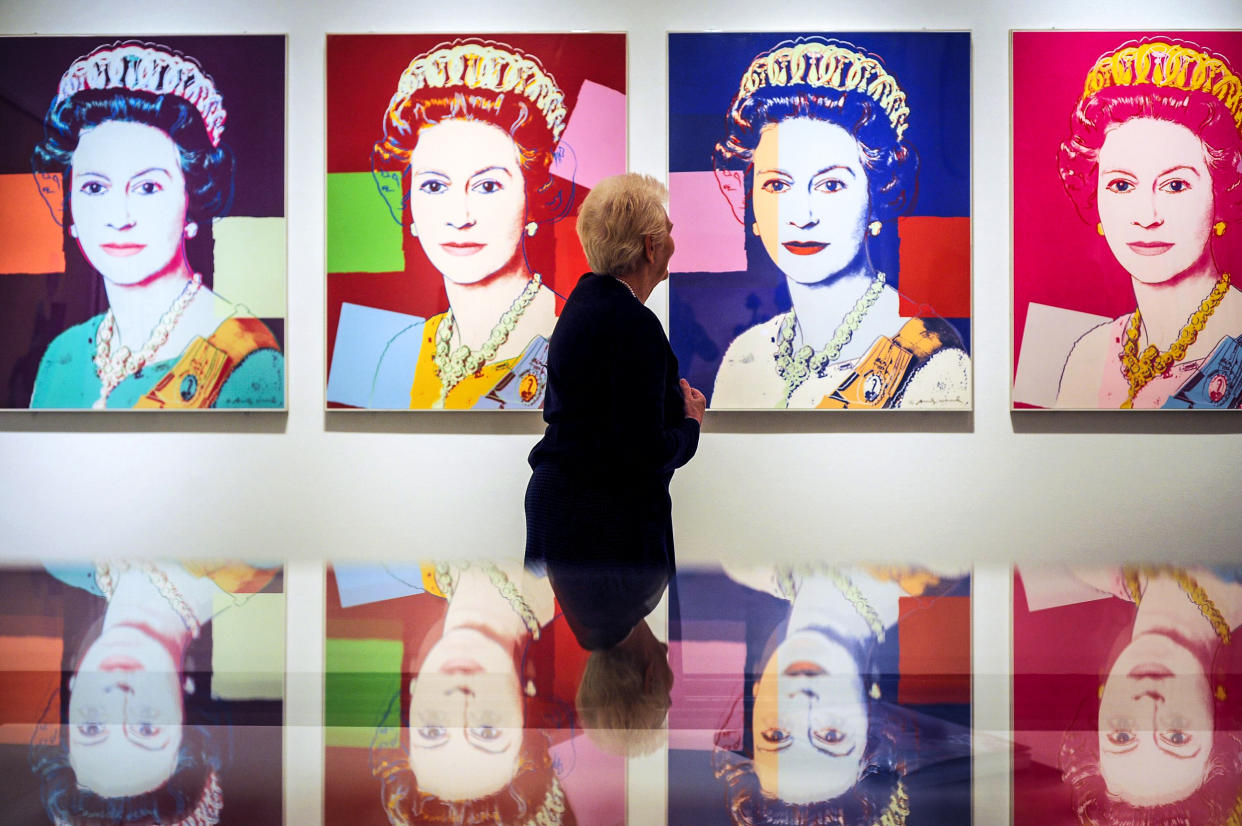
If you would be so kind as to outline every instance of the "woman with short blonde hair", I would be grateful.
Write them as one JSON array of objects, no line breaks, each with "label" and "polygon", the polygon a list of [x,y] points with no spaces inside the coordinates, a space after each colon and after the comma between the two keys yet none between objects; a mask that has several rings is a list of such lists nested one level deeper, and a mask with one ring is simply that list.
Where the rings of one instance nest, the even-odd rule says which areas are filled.
[{"label": "woman with short blonde hair", "polygon": [[[657,601],[674,563],[669,485],[673,472],[695,454],[706,398],[683,379],[659,319],[643,303],[666,276],[675,245],[664,206],[665,187],[648,176],[633,174],[604,179],[591,190],[579,213],[577,229],[593,273],[585,274],[568,298],[551,339],[547,361],[546,434],[529,456],[533,474],[526,492],[527,563],[548,564],[555,590],[558,576],[572,578],[576,567],[606,576],[638,567],[656,571]],[[629,588],[608,588],[575,634],[591,651],[611,647],[623,640],[650,608]]]},{"label": "woman with short blonde hair", "polygon": [[594,188],[584,201],[577,220],[577,231],[589,264],[596,274],[617,276],[637,269],[644,254],[644,238],[650,237],[660,244],[667,239],[665,204],[669,198],[667,188],[653,177],[634,173],[607,178]]}]

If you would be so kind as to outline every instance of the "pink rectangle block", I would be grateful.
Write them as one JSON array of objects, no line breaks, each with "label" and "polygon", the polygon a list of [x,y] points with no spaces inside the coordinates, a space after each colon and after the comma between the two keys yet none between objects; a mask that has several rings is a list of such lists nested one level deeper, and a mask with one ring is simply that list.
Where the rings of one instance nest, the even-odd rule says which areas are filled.
[{"label": "pink rectangle block", "polygon": [[670,272],[733,272],[747,270],[744,228],[735,216],[729,202],[721,192],[713,171],[671,173],[669,177],[670,202],[669,211],[674,227],[675,251],[669,266]]},{"label": "pink rectangle block", "polygon": [[626,95],[586,79],[582,85],[575,105],[557,149],[552,169],[553,173],[588,189],[606,177],[624,173],[626,169]]}]

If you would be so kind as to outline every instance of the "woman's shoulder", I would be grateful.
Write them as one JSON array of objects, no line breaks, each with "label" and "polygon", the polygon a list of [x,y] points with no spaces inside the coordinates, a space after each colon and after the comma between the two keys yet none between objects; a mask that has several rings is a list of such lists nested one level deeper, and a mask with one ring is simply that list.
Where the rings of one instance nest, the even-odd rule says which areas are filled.
[{"label": "woman's shoulder", "polygon": [[87,349],[93,357],[98,329],[106,314],[100,313],[59,333],[49,344],[44,356],[45,361],[50,357],[61,356],[67,354],[76,354]]},{"label": "woman's shoulder", "polygon": [[1115,353],[1119,353],[1125,326],[1130,316],[1128,314],[1100,324],[1090,329],[1075,341],[1067,355],[1060,381],[1057,399],[1057,407],[1098,407],[1100,389],[1105,368]]},{"label": "woman's shoulder", "polygon": [[51,341],[40,360],[30,403],[30,408],[71,408],[88,407],[99,396],[99,383],[93,360],[96,350],[96,339],[99,326],[105,316],[101,313],[64,330]]},{"label": "woman's shoulder", "polygon": [[235,365],[223,384],[214,406],[218,408],[277,408],[285,406],[284,379],[284,358],[278,340],[266,324],[241,308],[219,325],[209,339],[210,343],[228,354]]},{"label": "woman's shoulder", "polygon": [[961,348],[949,347],[935,352],[910,375],[897,407],[908,408],[926,407],[941,409],[965,408],[969,406],[971,395],[971,366],[969,357]]},{"label": "woman's shoulder", "polygon": [[764,322],[754,325],[741,333],[729,344],[716,375],[711,400],[712,407],[773,407],[781,402],[783,387],[775,368],[776,339],[785,314],[781,313]]}]

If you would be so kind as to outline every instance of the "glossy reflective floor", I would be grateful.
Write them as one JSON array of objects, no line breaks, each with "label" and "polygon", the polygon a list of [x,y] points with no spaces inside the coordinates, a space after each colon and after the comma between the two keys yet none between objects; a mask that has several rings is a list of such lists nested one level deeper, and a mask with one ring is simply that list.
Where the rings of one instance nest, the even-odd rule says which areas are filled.
[{"label": "glossy reflective floor", "polygon": [[[681,569],[668,584],[667,616],[642,618],[663,592],[666,572],[525,570],[517,563],[454,563],[437,566],[335,567],[328,573],[326,823],[468,822],[613,824],[638,822],[634,808],[657,809],[667,823],[969,823],[971,814],[970,579],[964,572],[941,573],[905,568],[840,568],[828,566]],[[663,801],[627,792],[627,763],[651,770],[651,757],[661,762]]]},{"label": "glossy reflective floor", "polygon": [[[979,815],[980,784],[1003,783],[1013,796],[1012,822],[1021,826],[1157,823],[1233,826],[1242,821],[1242,656],[1235,637],[1242,622],[1242,570],[1223,566],[1021,567],[1011,573],[1012,674],[972,674],[972,604],[989,599],[996,617],[997,571],[978,595],[972,572],[911,566],[739,565],[661,569],[522,564],[518,560],[334,565],[310,571],[323,586],[324,670],[298,675],[322,686],[322,752],[284,753],[287,700],[301,697],[284,666],[300,630],[286,637],[284,569],[233,562],[114,560],[0,571],[0,821],[6,824],[283,824],[289,816],[285,771],[320,797],[325,824],[489,823],[540,826],[831,824],[894,826],[1004,821]],[[1012,728],[972,731],[972,706],[1012,676]]]}]

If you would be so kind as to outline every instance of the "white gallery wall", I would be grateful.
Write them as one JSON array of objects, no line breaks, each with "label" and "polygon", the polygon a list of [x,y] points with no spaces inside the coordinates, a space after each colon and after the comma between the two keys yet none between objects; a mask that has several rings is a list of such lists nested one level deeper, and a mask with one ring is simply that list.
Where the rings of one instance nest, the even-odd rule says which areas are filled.
[{"label": "white gallery wall", "polygon": [[[679,562],[751,556],[825,556],[975,565],[976,725],[1001,736],[1008,723],[1008,563],[1015,561],[1152,559],[1221,560],[1242,558],[1242,527],[1235,504],[1242,479],[1242,413],[1010,413],[1011,236],[1009,30],[1015,28],[1161,29],[1242,28],[1242,4],[1234,0],[1131,0],[1085,3],[1080,0],[876,0],[866,3],[711,0],[477,0],[473,3],[379,0],[156,2],[101,3],[91,0],[0,0],[0,26],[5,34],[288,33],[288,244],[287,413],[205,413],[184,415],[0,412],[0,552],[7,561],[49,556],[238,554],[290,559],[290,669],[288,823],[318,823],[321,684],[323,559],[522,554],[527,453],[543,430],[537,414],[324,413],[325,33],[621,30],[629,34],[629,168],[666,176],[666,31],[969,29],[973,34],[973,413],[708,413],[697,458],[674,478],[673,493]],[[977,763],[990,782],[976,784],[976,824],[1008,822],[1007,763],[1000,757]],[[664,318],[667,294],[659,289],[649,304]]]}]

